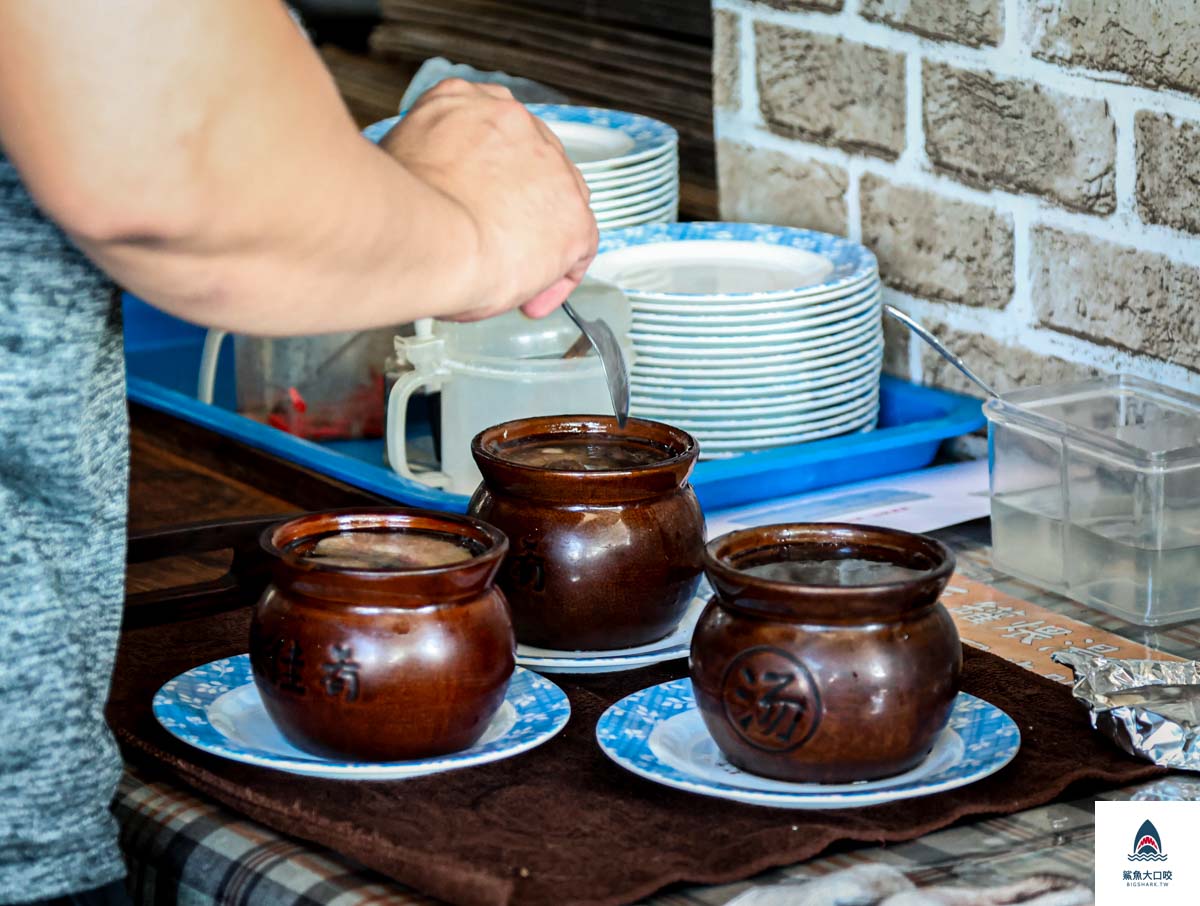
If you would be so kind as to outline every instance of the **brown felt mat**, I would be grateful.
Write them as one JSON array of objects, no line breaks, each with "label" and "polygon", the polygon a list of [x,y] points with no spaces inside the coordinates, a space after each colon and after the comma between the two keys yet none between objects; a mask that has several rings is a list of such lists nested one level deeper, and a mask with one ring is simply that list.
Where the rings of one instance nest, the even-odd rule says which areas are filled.
[{"label": "brown felt mat", "polygon": [[968,816],[1014,812],[1051,801],[1072,784],[1127,785],[1162,773],[1157,767],[1131,759],[1095,732],[1068,689],[984,652],[966,648],[963,689],[996,704],[1016,719],[1022,734],[1021,752],[1006,769],[974,785],[937,795],[862,809],[827,811],[789,811],[736,804],[661,787],[628,773],[606,759],[594,742],[594,724],[609,704],[637,689],[684,675],[683,660],[623,674],[554,678],[570,695],[573,714],[562,734],[535,750],[498,763],[400,782],[337,781],[305,778],[222,760],[179,743],[158,725],[149,709],[153,694],[164,682],[192,666],[246,651],[249,615],[245,610],[171,625],[133,630],[123,636],[109,716],[128,760],[144,768],[156,769],[273,828],[324,845],[428,894],[468,906],[628,903],[674,882],[727,882],[814,856],[838,841],[885,842],[912,839]]}]

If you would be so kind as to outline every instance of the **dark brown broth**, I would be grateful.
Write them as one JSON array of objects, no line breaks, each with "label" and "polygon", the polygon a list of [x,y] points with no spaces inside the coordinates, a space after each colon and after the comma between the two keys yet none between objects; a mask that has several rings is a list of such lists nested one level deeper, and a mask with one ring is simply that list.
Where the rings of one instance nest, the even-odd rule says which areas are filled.
[{"label": "dark brown broth", "polygon": [[561,471],[617,471],[649,465],[669,459],[673,453],[670,449],[644,441],[600,435],[587,435],[578,437],[557,437],[539,442],[526,442],[500,448],[500,455],[507,461],[531,467]]},{"label": "dark brown broth", "polygon": [[765,580],[801,585],[844,586],[863,586],[908,581],[926,575],[929,570],[912,568],[892,563],[855,558],[836,558],[832,559],[783,560],[738,567],[739,571]]},{"label": "dark brown broth", "polygon": [[338,568],[384,570],[411,570],[446,566],[467,561],[483,552],[484,546],[469,539],[449,533],[400,531],[388,529],[367,529],[332,533],[304,539],[290,546],[287,550],[308,563]]}]

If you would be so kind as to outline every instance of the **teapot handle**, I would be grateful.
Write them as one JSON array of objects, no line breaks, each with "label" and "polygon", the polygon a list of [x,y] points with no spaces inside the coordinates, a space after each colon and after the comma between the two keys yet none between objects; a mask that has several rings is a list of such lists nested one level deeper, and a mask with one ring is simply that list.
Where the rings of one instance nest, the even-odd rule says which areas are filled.
[{"label": "teapot handle", "polygon": [[220,350],[223,342],[227,335],[226,331],[214,328],[207,331],[203,347],[197,383],[197,399],[202,403],[212,404]]},{"label": "teapot handle", "polygon": [[403,478],[422,484],[438,488],[446,487],[450,482],[449,476],[442,472],[423,472],[416,475],[409,466],[407,448],[407,403],[413,393],[422,386],[427,386],[432,390],[440,390],[443,383],[449,378],[449,374],[440,370],[431,373],[414,370],[400,377],[392,387],[388,396],[385,432],[387,459],[392,469]]}]

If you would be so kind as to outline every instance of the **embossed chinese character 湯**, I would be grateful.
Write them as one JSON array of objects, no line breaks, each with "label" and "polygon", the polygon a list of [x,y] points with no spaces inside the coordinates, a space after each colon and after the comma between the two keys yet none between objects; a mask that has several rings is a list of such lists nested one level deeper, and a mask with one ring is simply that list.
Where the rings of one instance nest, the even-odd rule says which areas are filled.
[{"label": "embossed chinese character \u6e6f", "polygon": [[752,722],[759,734],[772,737],[782,743],[790,742],[805,712],[806,704],[804,700],[791,697],[785,691],[795,678],[792,674],[770,671],[757,672],[748,664],[739,671],[740,684],[733,693],[747,710],[735,720],[746,731],[750,731]]},{"label": "embossed chinese character \u6e6f", "polygon": [[809,739],[820,722],[822,713],[819,693],[807,668],[788,652],[769,646],[759,646],[742,651],[730,664],[722,681],[722,697],[725,714],[733,730],[747,743],[764,751],[783,752],[796,748]]},{"label": "embossed chinese character \u6e6f", "polygon": [[342,696],[344,691],[346,701],[353,702],[359,697],[359,673],[360,665],[352,659],[353,653],[350,646],[333,645],[332,650],[332,659],[322,664],[323,679],[322,684],[327,695],[335,697]]}]

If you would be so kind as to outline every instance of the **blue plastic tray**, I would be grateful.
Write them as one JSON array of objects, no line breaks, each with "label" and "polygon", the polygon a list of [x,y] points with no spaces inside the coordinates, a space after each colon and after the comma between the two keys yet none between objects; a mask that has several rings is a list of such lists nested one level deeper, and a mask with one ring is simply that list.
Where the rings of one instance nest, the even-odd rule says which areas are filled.
[{"label": "blue plastic tray", "polygon": [[[212,406],[194,398],[204,330],[161,313],[128,294],[125,298],[125,333],[129,400],[183,419],[399,503],[458,512],[466,509],[468,498],[402,479],[382,463],[383,441],[312,443],[236,414],[230,344],[225,344]],[[921,468],[933,460],[941,441],[980,429],[984,424],[980,400],[883,376],[881,387],[881,414],[877,430],[697,464],[692,481],[703,507],[710,511]]]}]

